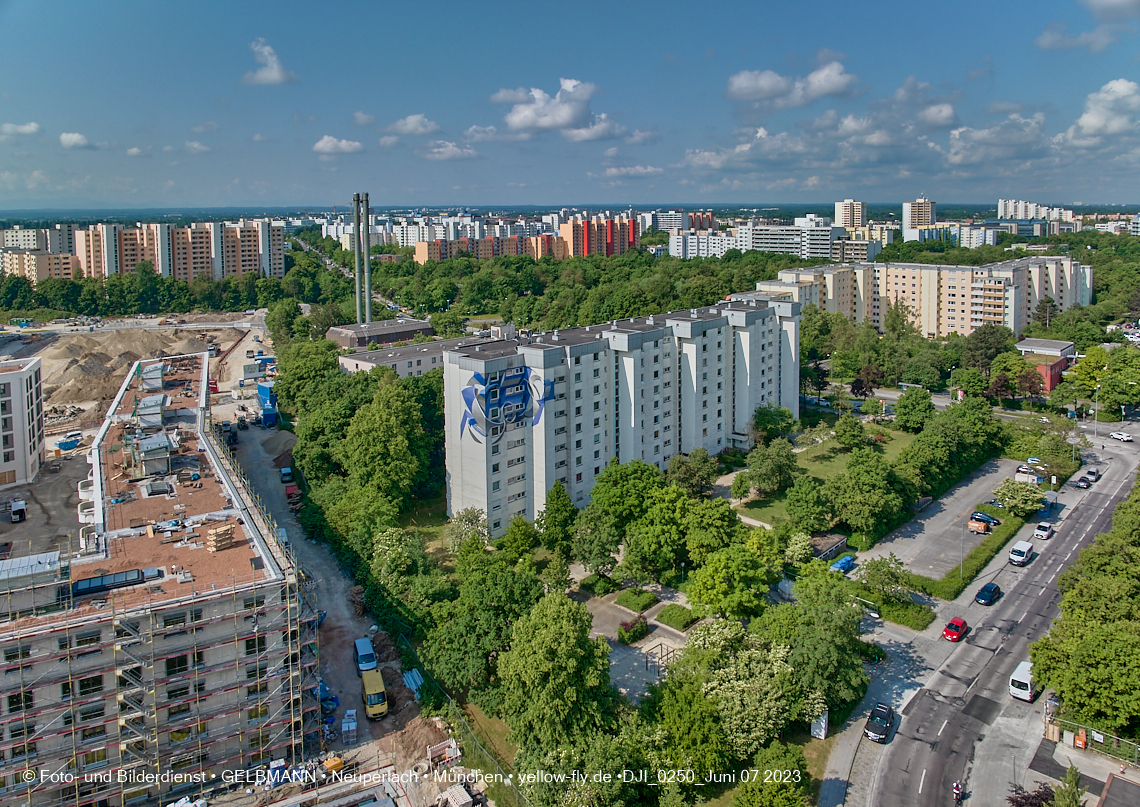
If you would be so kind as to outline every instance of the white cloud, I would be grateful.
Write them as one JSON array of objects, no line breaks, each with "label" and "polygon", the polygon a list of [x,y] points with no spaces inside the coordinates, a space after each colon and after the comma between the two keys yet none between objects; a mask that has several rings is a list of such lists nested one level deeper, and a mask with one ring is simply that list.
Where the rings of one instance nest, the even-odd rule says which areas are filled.
[{"label": "white cloud", "polygon": [[79,149],[94,148],[83,134],[78,133],[61,133],[59,139],[62,146],[67,149]]},{"label": "white cloud", "polygon": [[1074,36],[1066,34],[1066,27],[1062,22],[1049,25],[1035,41],[1036,46],[1043,50],[1068,49],[1083,47],[1088,47],[1091,52],[1101,52],[1117,40],[1117,26],[1109,24],[1103,24],[1091,31],[1084,32]]},{"label": "white cloud", "polygon": [[464,133],[464,139],[472,142],[519,141],[531,139],[531,133],[527,132],[512,133],[499,131],[494,125],[484,127],[471,125]]},{"label": "white cloud", "polygon": [[588,126],[580,128],[571,128],[563,129],[562,133],[565,138],[573,142],[590,141],[618,137],[625,133],[625,127],[609,119],[605,113],[599,113]]},{"label": "white cloud", "polygon": [[207,153],[211,151],[209,147],[197,141],[185,141],[185,147],[188,152],[192,154],[200,154]]},{"label": "white cloud", "polygon": [[611,167],[607,168],[605,172],[605,176],[610,177],[616,177],[620,176],[631,177],[640,177],[663,173],[664,169],[651,166],[639,166]]},{"label": "white cloud", "polygon": [[318,142],[313,145],[312,150],[315,152],[326,155],[357,153],[363,151],[363,146],[360,142],[334,138],[330,135],[325,135]]},{"label": "white cloud", "polygon": [[1099,145],[1102,137],[1128,133],[1138,130],[1134,114],[1140,112],[1140,85],[1127,79],[1117,79],[1107,83],[1098,90],[1088,95],[1083,113],[1064,135],[1064,139],[1074,145],[1086,147]]},{"label": "white cloud", "polygon": [[138,147],[132,147],[127,150],[126,154],[131,157],[135,157],[139,156],[144,152]]},{"label": "white cloud", "polygon": [[992,127],[978,129],[963,126],[950,132],[949,151],[945,158],[951,165],[958,166],[1024,161],[1038,154],[1045,147],[1044,134],[1044,115],[1038,112],[1030,118],[1013,113],[1000,123]]},{"label": "white cloud", "polygon": [[844,66],[839,61],[831,61],[804,77],[793,80],[769,70],[759,71],[742,71],[730,77],[727,89],[727,96],[735,100],[756,101],[768,101],[776,108],[783,109],[804,106],[822,97],[843,95],[850,91],[857,79],[855,75],[847,73]]},{"label": "white cloud", "polygon": [[421,154],[428,160],[444,161],[470,159],[478,157],[478,153],[469,146],[460,146],[453,142],[445,141],[431,141],[427,150]]},{"label": "white cloud", "polygon": [[954,126],[957,122],[957,115],[953,106],[948,103],[937,103],[929,106],[919,112],[917,116],[920,121],[930,126],[936,127],[947,128]]},{"label": "white cloud", "polygon": [[376,117],[360,111],[356,111],[353,115],[354,122],[358,125],[369,125],[375,123]]},{"label": "white cloud", "polygon": [[0,124],[0,135],[28,135],[37,134],[41,128],[38,123],[32,122],[24,124],[16,124],[8,123]]},{"label": "white cloud", "polygon": [[729,78],[727,93],[728,97],[737,100],[765,100],[786,94],[792,87],[792,81],[771,70],[762,71],[742,71]]},{"label": "white cloud", "polygon": [[389,148],[397,144],[399,140],[398,136],[392,135],[384,136],[379,138],[378,142],[381,147]]},{"label": "white cloud", "polygon": [[387,127],[387,131],[405,135],[426,135],[438,131],[440,127],[437,123],[426,118],[425,114],[413,114],[397,121]]},{"label": "white cloud", "polygon": [[167,145],[168,146],[163,146],[162,151],[166,153],[169,153],[175,151],[174,147]]},{"label": "white cloud", "polygon": [[1087,6],[1095,17],[1102,19],[1117,20],[1133,17],[1140,16],[1140,0],[1082,0],[1083,4]]},{"label": "white cloud", "polygon": [[532,88],[524,100],[520,100],[519,90],[500,90],[491,99],[511,100],[515,104],[504,118],[509,129],[517,131],[567,129],[579,128],[590,123],[589,101],[597,89],[595,85],[572,79],[560,79],[560,90],[552,97],[539,88]]},{"label": "white cloud", "polygon": [[207,121],[191,127],[191,130],[196,133],[205,133],[218,130],[219,126],[215,121]]},{"label": "white cloud", "polygon": [[625,142],[631,145],[639,145],[654,142],[659,138],[659,133],[656,126],[650,126],[643,129],[636,129],[626,138]]},{"label": "white cloud", "polygon": [[262,135],[256,132],[251,138],[253,142],[266,142],[270,139],[266,136]]},{"label": "white cloud", "polygon": [[603,152],[603,156],[611,158],[614,157],[619,153],[619,149],[616,147],[612,147],[607,149]]},{"label": "white cloud", "polygon": [[492,95],[489,100],[493,103],[526,103],[530,98],[530,94],[526,88],[520,87],[516,89],[501,89]]},{"label": "white cloud", "polygon": [[249,45],[255,56],[255,60],[263,66],[254,71],[248,71],[242,78],[243,83],[252,84],[274,85],[298,81],[298,77],[285,68],[272,47],[268,45],[263,38],[258,38]]}]

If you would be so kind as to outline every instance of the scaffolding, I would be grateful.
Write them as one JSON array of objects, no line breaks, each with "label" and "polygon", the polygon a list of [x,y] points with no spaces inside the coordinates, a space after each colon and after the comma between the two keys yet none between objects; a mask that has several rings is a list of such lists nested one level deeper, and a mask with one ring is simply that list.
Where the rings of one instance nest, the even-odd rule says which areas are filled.
[{"label": "scaffolding", "polygon": [[120,767],[127,771],[139,771],[144,769],[157,775],[160,771],[160,755],[155,687],[154,628],[154,613],[149,607],[142,613],[135,611],[128,618],[116,610],[115,598],[111,597],[114,659],[114,673],[116,677],[116,701],[118,705],[118,742]]}]

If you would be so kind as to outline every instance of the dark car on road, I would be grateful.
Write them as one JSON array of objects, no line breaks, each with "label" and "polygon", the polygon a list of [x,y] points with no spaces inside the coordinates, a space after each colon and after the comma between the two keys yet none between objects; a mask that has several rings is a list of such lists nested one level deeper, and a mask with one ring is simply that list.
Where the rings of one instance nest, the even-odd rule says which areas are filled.
[{"label": "dark car on road", "polygon": [[1086,477],[1080,477],[1075,484],[1078,488],[1083,489],[1087,489],[1091,488],[1091,484],[1090,480]]},{"label": "dark car on road", "polygon": [[894,719],[894,711],[891,707],[878,702],[866,721],[863,732],[866,738],[877,743],[885,743],[889,735]]},{"label": "dark car on road", "polygon": [[976,511],[971,514],[971,519],[983,522],[991,526],[997,526],[1001,524],[1000,520],[988,514],[978,511]]},{"label": "dark car on road", "polygon": [[999,599],[1002,593],[1000,587],[995,583],[991,582],[984,585],[978,592],[975,597],[975,601],[979,604],[986,606],[991,605]]}]

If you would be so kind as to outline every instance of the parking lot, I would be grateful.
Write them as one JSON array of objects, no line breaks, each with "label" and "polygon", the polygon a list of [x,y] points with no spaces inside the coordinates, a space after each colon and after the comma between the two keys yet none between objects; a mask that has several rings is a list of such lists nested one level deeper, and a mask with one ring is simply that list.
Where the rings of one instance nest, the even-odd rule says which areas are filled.
[{"label": "parking lot", "polygon": [[993,492],[1004,479],[1013,477],[1018,462],[1012,460],[999,459],[988,462],[941,497],[932,502],[911,520],[879,541],[872,549],[860,555],[860,560],[885,556],[892,552],[912,571],[938,580],[959,564],[960,560],[984,539],[984,535],[971,534],[967,528],[968,517],[977,504],[993,499]]},{"label": "parking lot", "polygon": [[[0,502],[25,500],[27,520],[13,525],[8,511],[0,515],[0,545],[11,543],[10,554],[21,555],[59,550],[64,556],[68,555],[68,542],[72,544],[73,551],[78,551],[79,524],[77,507],[79,502],[77,483],[87,478],[90,468],[83,449],[66,457],[54,458],[54,439],[49,441],[48,457],[36,481],[30,484],[15,486],[0,492]],[[58,462],[59,472],[51,472],[48,468]]]}]

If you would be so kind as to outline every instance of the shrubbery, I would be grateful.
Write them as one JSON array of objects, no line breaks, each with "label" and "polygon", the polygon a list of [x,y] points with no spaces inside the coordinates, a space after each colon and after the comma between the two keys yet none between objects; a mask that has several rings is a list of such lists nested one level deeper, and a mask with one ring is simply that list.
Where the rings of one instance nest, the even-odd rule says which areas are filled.
[{"label": "shrubbery", "polygon": [[619,589],[619,585],[610,578],[604,575],[596,574],[592,574],[580,581],[579,586],[580,589],[599,596],[605,596]]},{"label": "shrubbery", "polygon": [[649,632],[649,628],[648,623],[644,616],[639,615],[633,619],[620,623],[617,633],[619,642],[623,644],[631,644],[645,637]]},{"label": "shrubbery", "polygon": [[641,589],[628,589],[623,591],[617,596],[615,600],[617,604],[639,613],[643,612],[658,602],[656,595],[651,592],[645,591]]},{"label": "shrubbery", "polygon": [[656,621],[680,631],[684,631],[697,621],[697,617],[693,614],[691,610],[678,604],[669,604],[662,609],[656,617]]}]

